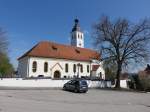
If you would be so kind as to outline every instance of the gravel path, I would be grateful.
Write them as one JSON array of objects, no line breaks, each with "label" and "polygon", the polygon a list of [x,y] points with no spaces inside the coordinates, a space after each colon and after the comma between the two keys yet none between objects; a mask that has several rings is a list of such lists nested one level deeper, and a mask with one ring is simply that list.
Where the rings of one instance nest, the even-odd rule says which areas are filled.
[{"label": "gravel path", "polygon": [[116,91],[102,90],[90,89],[87,94],[73,93],[60,90],[0,90],[0,112],[150,112],[150,93],[122,92]]}]

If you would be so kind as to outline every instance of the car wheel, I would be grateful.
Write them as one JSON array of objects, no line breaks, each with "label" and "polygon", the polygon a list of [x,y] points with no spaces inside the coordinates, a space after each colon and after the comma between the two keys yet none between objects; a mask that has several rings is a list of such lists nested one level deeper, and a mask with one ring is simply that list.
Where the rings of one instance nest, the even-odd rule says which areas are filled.
[{"label": "car wheel", "polygon": [[79,91],[76,89],[73,91],[76,93]]},{"label": "car wheel", "polygon": [[83,91],[83,93],[86,93],[88,91]]},{"label": "car wheel", "polygon": [[66,90],[66,87],[64,85],[63,90]]}]

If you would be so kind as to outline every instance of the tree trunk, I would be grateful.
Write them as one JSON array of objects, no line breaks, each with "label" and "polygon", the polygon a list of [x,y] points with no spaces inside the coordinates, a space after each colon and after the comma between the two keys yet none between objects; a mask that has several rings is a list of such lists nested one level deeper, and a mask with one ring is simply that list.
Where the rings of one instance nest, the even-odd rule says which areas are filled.
[{"label": "tree trunk", "polygon": [[120,88],[120,76],[122,69],[122,65],[119,61],[118,64],[118,65],[116,77],[116,83],[115,88]]}]

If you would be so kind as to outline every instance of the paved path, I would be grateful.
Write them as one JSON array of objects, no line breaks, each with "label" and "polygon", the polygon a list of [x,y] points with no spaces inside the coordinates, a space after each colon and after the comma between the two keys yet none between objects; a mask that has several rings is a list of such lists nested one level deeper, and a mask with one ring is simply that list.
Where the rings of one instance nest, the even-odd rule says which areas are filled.
[{"label": "paved path", "polygon": [[91,89],[85,94],[78,94],[64,91],[60,90],[0,90],[0,112],[150,112],[150,93],[143,93],[123,92],[111,91],[99,90]]}]

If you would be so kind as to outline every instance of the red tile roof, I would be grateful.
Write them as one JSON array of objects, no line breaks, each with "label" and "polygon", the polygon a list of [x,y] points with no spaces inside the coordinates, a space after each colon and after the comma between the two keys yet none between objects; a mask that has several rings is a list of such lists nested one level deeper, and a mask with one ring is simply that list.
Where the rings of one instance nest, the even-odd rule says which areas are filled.
[{"label": "red tile roof", "polygon": [[87,61],[91,61],[91,59],[95,59],[99,60],[100,58],[100,54],[93,50],[89,49],[76,47],[67,45],[59,44],[53,42],[47,41],[43,41],[41,42],[36,45],[22,56],[19,58],[17,59],[20,60],[22,58],[27,56],[32,57],[42,57],[49,58],[66,59],[70,60]]}]

